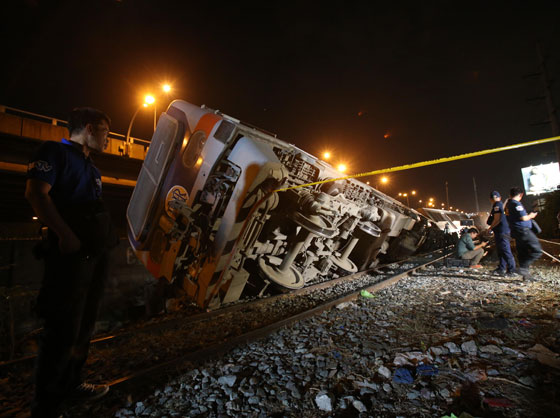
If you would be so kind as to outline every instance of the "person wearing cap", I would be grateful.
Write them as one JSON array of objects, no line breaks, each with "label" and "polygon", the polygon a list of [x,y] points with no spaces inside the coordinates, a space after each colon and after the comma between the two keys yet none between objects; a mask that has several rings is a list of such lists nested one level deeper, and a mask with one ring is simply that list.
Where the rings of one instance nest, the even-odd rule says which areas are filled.
[{"label": "person wearing cap", "polygon": [[530,265],[542,255],[542,249],[536,236],[532,230],[532,220],[537,216],[536,212],[527,213],[521,202],[524,192],[518,187],[513,187],[510,191],[510,198],[506,205],[505,212],[511,231],[511,236],[515,239],[519,264],[518,273],[522,275],[525,280],[531,280],[531,276],[529,270]]},{"label": "person wearing cap", "polygon": [[494,271],[495,274],[502,276],[513,276],[515,273],[515,260],[512,253],[510,245],[510,230],[508,222],[505,215],[503,203],[501,201],[501,194],[497,191],[492,191],[490,194],[490,199],[492,207],[488,221],[489,226],[488,231],[493,232],[499,261],[498,267]]}]

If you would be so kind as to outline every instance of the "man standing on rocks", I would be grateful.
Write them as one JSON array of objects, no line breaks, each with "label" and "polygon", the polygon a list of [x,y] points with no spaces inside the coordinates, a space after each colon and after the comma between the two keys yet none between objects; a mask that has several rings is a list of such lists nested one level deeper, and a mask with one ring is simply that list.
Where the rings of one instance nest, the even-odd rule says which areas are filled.
[{"label": "man standing on rocks", "polygon": [[529,270],[530,265],[541,256],[542,250],[538,239],[531,229],[532,227],[532,220],[537,216],[536,212],[527,213],[521,202],[524,192],[518,187],[513,187],[510,191],[510,198],[507,203],[505,211],[512,235],[516,242],[517,253],[519,264],[519,268],[518,273],[522,275],[525,280],[532,280]]},{"label": "man standing on rocks", "polygon": [[483,242],[475,246],[473,240],[478,236],[478,231],[475,227],[471,227],[462,235],[457,244],[456,251],[458,258],[465,260],[470,260],[470,268],[478,269],[483,267],[479,263],[482,258],[486,253],[483,248],[487,245],[487,242]]},{"label": "man standing on rocks", "polygon": [[39,245],[36,255],[45,259],[45,271],[37,303],[37,312],[44,320],[44,328],[39,340],[39,351],[36,365],[35,396],[32,407],[32,417],[59,417],[61,403],[68,398],[83,399],[96,399],[106,394],[109,389],[107,385],[95,385],[83,382],[80,373],[88,354],[90,339],[93,333],[99,305],[108,273],[108,252],[119,242],[109,216],[101,200],[101,175],[90,159],[90,153],[103,151],[107,143],[110,119],[104,112],[90,108],[77,108],[72,111],[68,122],[69,140],[64,139],[60,142],[49,141],[42,144],[29,163],[25,195],[41,222],[48,227],[48,238]]},{"label": "man standing on rocks", "polygon": [[511,251],[510,242],[510,230],[508,222],[506,218],[500,193],[496,191],[492,191],[490,195],[490,199],[492,207],[489,219],[489,226],[488,230],[494,233],[495,244],[499,260],[498,266],[494,271],[494,273],[501,276],[509,276],[514,275],[515,267],[515,260]]}]

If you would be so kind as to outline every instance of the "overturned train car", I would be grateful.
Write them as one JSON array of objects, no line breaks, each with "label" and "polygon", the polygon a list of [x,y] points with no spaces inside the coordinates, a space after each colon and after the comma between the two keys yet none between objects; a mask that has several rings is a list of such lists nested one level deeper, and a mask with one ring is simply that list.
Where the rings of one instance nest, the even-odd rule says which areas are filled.
[{"label": "overturned train car", "polygon": [[137,255],[156,279],[163,278],[180,286],[189,298],[201,307],[215,308],[246,296],[297,289],[332,274],[346,274],[374,266],[379,260],[390,261],[414,253],[423,242],[428,224],[425,218],[397,201],[354,179],[283,191],[278,189],[342,176],[333,167],[313,156],[267,133],[217,111],[178,100],[173,102],[160,118],[127,210],[130,243]]}]

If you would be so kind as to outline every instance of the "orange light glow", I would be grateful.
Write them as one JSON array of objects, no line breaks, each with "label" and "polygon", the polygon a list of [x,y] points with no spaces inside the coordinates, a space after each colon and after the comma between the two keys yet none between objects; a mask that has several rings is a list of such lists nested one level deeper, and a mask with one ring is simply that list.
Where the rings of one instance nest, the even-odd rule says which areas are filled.
[{"label": "orange light glow", "polygon": [[146,94],[144,101],[145,99],[145,104],[148,105],[153,104],[155,101],[155,99],[153,95],[148,94],[147,96]]},{"label": "orange light glow", "polygon": [[337,166],[337,170],[342,173],[346,172],[347,168],[346,164],[342,163]]},{"label": "orange light glow", "polygon": [[384,177],[381,178],[381,182],[383,183],[387,183],[388,182],[388,178],[384,176]]},{"label": "orange light glow", "polygon": [[390,133],[388,132],[387,132],[382,136],[386,139],[388,139],[390,137]]},{"label": "orange light glow", "polygon": [[165,84],[162,86],[162,90],[166,93],[169,93],[171,90],[171,86],[169,84]]},{"label": "orange light glow", "polygon": [[323,154],[323,158],[326,160],[330,159],[331,157],[331,153],[329,151],[325,151]]}]

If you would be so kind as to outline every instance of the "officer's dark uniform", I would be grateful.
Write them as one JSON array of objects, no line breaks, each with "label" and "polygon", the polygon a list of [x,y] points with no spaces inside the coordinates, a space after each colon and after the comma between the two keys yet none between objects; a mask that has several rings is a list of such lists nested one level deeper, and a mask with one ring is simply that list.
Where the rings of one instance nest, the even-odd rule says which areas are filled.
[{"label": "officer's dark uniform", "polygon": [[513,199],[509,199],[506,208],[506,214],[513,238],[515,239],[520,270],[520,274],[528,275],[528,269],[531,263],[538,259],[542,255],[542,250],[538,239],[531,229],[532,224],[531,220],[523,221],[521,217],[526,216],[527,212],[521,203]]},{"label": "officer's dark uniform", "polygon": [[58,248],[57,236],[50,232],[47,240],[40,245],[38,251],[45,260],[45,272],[37,303],[37,312],[44,320],[44,330],[40,337],[36,374],[36,395],[32,409],[33,416],[53,416],[66,396],[81,383],[80,372],[87,357],[90,339],[93,332],[98,309],[108,272],[108,253],[110,248],[116,245],[117,239],[108,213],[103,207],[101,200],[102,185],[100,172],[82,151],[82,146],[63,139],[62,142],[45,142],[30,161],[27,177],[40,180],[51,184],[50,196],[62,217],[81,241],[81,249],[75,254],[61,254]]},{"label": "officer's dark uniform", "polygon": [[491,225],[496,214],[500,214],[500,221],[492,230],[494,233],[495,242],[499,260],[499,264],[497,270],[500,273],[507,273],[505,272],[513,273],[515,269],[515,260],[511,251],[510,242],[510,229],[504,210],[503,204],[500,200],[493,203],[492,208],[488,222]]}]

